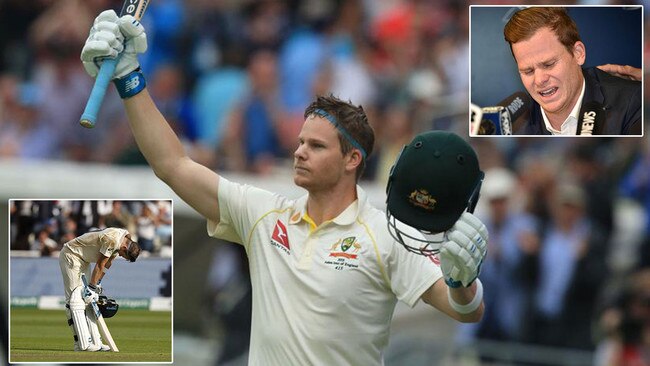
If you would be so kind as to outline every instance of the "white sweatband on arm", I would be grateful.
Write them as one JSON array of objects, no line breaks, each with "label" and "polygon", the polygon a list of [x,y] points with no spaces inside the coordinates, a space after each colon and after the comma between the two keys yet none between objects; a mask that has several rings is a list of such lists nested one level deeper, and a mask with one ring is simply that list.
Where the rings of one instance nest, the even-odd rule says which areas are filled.
[{"label": "white sweatband on arm", "polygon": [[457,313],[462,314],[468,314],[473,312],[479,308],[483,298],[483,287],[481,282],[478,278],[475,280],[476,284],[476,290],[473,300],[467,304],[462,305],[455,302],[450,293],[451,289],[447,287],[448,301],[451,306]]}]

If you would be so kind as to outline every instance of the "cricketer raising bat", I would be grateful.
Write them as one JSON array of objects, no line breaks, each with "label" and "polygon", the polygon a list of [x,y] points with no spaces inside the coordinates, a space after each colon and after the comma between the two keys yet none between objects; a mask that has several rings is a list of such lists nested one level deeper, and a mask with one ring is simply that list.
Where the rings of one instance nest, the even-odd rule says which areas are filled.
[{"label": "cricketer raising bat", "polygon": [[[80,124],[84,127],[92,129],[95,125],[98,113],[115,69],[120,57],[118,54],[117,58],[105,59],[102,64],[89,97],[83,113],[80,119]],[[131,15],[136,19],[140,21],[150,0],[125,0],[122,9],[120,13],[120,17],[126,15]]]},{"label": "cricketer raising bat", "polygon": [[[95,317],[97,321],[99,330],[102,338],[107,342],[109,347],[111,351],[116,352],[120,352],[116,345],[101,313],[96,301],[92,301],[90,304],[92,308]],[[84,274],[80,276],[85,287],[88,287],[88,282]]]}]

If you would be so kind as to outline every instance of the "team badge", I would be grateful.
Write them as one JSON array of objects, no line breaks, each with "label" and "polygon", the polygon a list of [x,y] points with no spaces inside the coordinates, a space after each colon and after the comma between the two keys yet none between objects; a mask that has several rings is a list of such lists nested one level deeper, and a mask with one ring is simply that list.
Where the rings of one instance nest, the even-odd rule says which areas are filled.
[{"label": "team badge", "polygon": [[[356,237],[348,237],[344,239],[340,239],[335,243],[333,244],[330,250],[330,257],[343,257],[351,259],[357,259],[357,252],[361,249],[361,245],[356,241]],[[352,253],[346,253],[352,246],[355,249],[350,252]],[[337,252],[337,248],[341,250]]]},{"label": "team badge", "polygon": [[344,253],[345,252],[355,243],[356,238],[354,237],[350,237],[343,239],[343,240],[341,244],[341,249]]},{"label": "team badge", "polygon": [[324,263],[333,267],[337,270],[342,270],[350,268],[358,268],[359,264],[359,252],[362,248],[362,245],[358,242],[356,237],[352,236],[337,240],[330,248],[330,252],[329,257],[326,258]]},{"label": "team badge", "polygon": [[437,200],[430,195],[427,190],[423,189],[418,189],[414,191],[409,195],[409,200],[411,204],[429,211],[433,211],[437,202]]}]

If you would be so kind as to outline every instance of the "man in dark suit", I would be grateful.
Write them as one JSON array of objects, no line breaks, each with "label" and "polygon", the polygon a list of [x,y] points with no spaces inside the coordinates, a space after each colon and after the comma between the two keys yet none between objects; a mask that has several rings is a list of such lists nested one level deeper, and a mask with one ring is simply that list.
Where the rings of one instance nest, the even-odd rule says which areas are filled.
[{"label": "man in dark suit", "polygon": [[575,23],[568,15],[565,8],[533,7],[516,12],[504,28],[504,36],[509,45],[518,67],[522,82],[533,100],[530,114],[523,117],[527,120],[522,126],[515,124],[515,134],[538,135],[588,135],[592,134],[613,135],[641,135],[641,82],[615,77],[595,68],[582,68],[586,58],[586,48],[581,40]]}]

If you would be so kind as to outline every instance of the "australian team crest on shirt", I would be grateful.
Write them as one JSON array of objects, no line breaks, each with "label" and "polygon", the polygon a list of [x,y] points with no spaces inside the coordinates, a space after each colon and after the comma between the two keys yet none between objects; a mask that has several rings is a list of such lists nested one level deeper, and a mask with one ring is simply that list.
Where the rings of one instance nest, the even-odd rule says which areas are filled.
[{"label": "australian team crest on shirt", "polygon": [[336,270],[343,270],[349,268],[357,268],[359,261],[359,253],[363,246],[358,242],[356,237],[352,236],[337,240],[331,247],[329,255],[325,260],[325,264],[333,266]]}]

